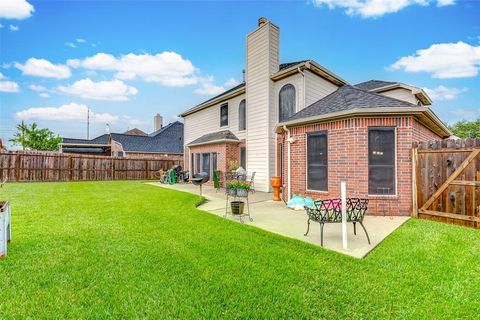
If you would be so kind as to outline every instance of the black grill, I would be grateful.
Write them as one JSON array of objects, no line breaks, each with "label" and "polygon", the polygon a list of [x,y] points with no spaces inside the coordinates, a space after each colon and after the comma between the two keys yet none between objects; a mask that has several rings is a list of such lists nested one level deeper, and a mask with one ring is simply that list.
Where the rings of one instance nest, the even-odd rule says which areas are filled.
[{"label": "black grill", "polygon": [[200,172],[192,176],[194,177],[190,179],[194,185],[198,185],[200,188],[200,195],[202,195],[202,185],[207,182],[209,181],[209,174],[205,172]]}]

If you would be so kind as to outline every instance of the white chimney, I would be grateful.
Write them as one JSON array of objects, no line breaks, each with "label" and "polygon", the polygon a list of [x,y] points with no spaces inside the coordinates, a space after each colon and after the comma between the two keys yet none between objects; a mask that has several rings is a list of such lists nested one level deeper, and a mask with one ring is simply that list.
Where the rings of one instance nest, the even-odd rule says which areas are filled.
[{"label": "white chimney", "polygon": [[249,152],[247,152],[247,167],[249,172],[256,172],[255,182],[257,190],[266,191],[270,191],[270,177],[275,176],[275,166],[271,159],[275,159],[276,136],[274,130],[278,118],[275,106],[276,98],[274,84],[270,77],[279,70],[279,40],[280,32],[277,26],[263,17],[259,19],[257,28],[247,36],[246,86],[247,120],[247,124],[255,124],[249,126],[247,133],[247,137]]},{"label": "white chimney", "polygon": [[154,117],[154,131],[160,130],[163,126],[163,117],[159,114],[157,113]]}]

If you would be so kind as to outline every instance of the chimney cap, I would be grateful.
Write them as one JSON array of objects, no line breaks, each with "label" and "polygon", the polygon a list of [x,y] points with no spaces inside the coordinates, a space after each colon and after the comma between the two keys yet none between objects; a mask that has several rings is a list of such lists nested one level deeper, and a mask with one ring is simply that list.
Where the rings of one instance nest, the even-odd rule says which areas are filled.
[{"label": "chimney cap", "polygon": [[260,17],[258,20],[258,25],[259,27],[263,25],[268,22],[267,18],[263,17]]}]

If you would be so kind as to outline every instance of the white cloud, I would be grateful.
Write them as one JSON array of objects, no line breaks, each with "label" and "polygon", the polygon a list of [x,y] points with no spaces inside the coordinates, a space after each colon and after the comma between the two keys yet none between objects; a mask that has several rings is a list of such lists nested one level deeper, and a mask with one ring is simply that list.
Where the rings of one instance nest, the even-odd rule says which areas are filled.
[{"label": "white cloud", "polygon": [[427,88],[423,88],[433,101],[453,100],[456,99],[459,94],[468,90],[465,88],[461,89],[455,88],[451,88],[441,85],[437,87],[432,89]]},{"label": "white cloud", "polygon": [[[83,104],[70,103],[70,104],[61,105],[60,107],[34,107],[15,113],[18,120],[29,120],[33,119],[59,121],[86,121],[89,107]],[[101,114],[92,112],[90,107],[90,121],[93,123],[113,123],[118,120],[118,116],[113,115],[106,113]]]},{"label": "white cloud", "polygon": [[30,89],[34,91],[41,92],[46,91],[46,88],[45,87],[40,85],[35,85],[33,84],[29,86]]},{"label": "white cloud", "polygon": [[233,87],[234,87],[240,84],[240,82],[234,78],[232,78],[228,79],[225,83],[224,86],[228,88]]},{"label": "white cloud", "polygon": [[131,86],[126,85],[122,80],[103,81],[95,82],[88,78],[77,81],[70,86],[59,86],[57,89],[61,92],[70,95],[76,96],[87,99],[104,100],[127,101],[129,96],[138,94],[138,90]]},{"label": "white cloud", "polygon": [[437,0],[437,6],[439,7],[451,5],[454,5],[456,0]]},{"label": "white cloud", "polygon": [[469,121],[477,119],[480,115],[480,110],[477,108],[451,108],[449,112],[451,116],[449,120],[450,123],[453,123],[459,120],[465,120]]},{"label": "white cloud", "polygon": [[16,93],[20,91],[19,84],[13,81],[0,81],[0,92],[9,93]]},{"label": "white cloud", "polygon": [[343,8],[348,15],[358,15],[364,18],[374,18],[382,16],[389,13],[394,13],[412,5],[420,5],[424,6],[429,4],[431,2],[436,2],[438,6],[444,6],[454,4],[455,0],[436,0],[438,1],[430,0],[312,0],[313,4],[318,7],[326,6],[330,9]]},{"label": "white cloud", "polygon": [[77,38],[76,41],[76,42],[81,43],[85,43],[86,41],[86,40],[81,38]]},{"label": "white cloud", "polygon": [[77,47],[76,44],[75,44],[71,42],[65,42],[64,45],[72,48],[76,48]]},{"label": "white cloud", "polygon": [[21,20],[30,17],[34,11],[34,7],[31,4],[24,0],[2,0],[0,3],[0,18],[11,19],[16,19]]},{"label": "white cloud", "polygon": [[10,30],[13,31],[18,31],[19,29],[20,28],[16,25],[14,25],[10,24],[9,27]]},{"label": "white cloud", "polygon": [[43,92],[39,94],[40,97],[44,98],[48,98],[51,96],[48,94],[49,93]]},{"label": "white cloud", "polygon": [[223,85],[215,85],[214,82],[214,77],[212,76],[208,76],[203,78],[199,78],[200,87],[194,90],[194,93],[202,95],[217,95],[239,84],[239,83],[236,79],[232,78],[228,79]]},{"label": "white cloud", "polygon": [[4,27],[3,24],[0,23],[0,29]]},{"label": "white cloud", "polygon": [[5,79],[4,75],[0,72],[0,80]]},{"label": "white cloud", "polygon": [[136,55],[132,53],[118,57],[104,53],[100,53],[82,60],[75,59],[66,61],[68,65],[74,68],[82,67],[91,70],[99,70],[112,71],[116,72],[115,78],[123,80],[131,80],[139,78],[147,82],[155,82],[166,86],[175,87],[180,87],[198,83],[198,78],[195,74],[197,70],[190,61],[185,59],[180,55],[174,52],[163,52],[155,55],[145,54]]},{"label": "white cloud", "polygon": [[16,68],[22,71],[23,75],[27,75],[39,77],[63,79],[71,77],[71,72],[68,66],[57,64],[58,65],[53,64],[49,61],[44,59],[30,58],[23,65],[19,63],[15,62],[14,64]]},{"label": "white cloud", "polygon": [[143,120],[135,119],[125,115],[126,116],[123,116],[124,119],[127,123],[128,124],[132,126],[141,126],[148,125],[149,122]]},{"label": "white cloud", "polygon": [[431,73],[433,78],[452,78],[473,77],[477,75],[480,65],[480,46],[473,46],[460,41],[456,43],[448,43],[434,44],[426,49],[417,50],[414,55],[403,57],[390,66],[392,70],[403,70],[407,72],[427,72]]}]

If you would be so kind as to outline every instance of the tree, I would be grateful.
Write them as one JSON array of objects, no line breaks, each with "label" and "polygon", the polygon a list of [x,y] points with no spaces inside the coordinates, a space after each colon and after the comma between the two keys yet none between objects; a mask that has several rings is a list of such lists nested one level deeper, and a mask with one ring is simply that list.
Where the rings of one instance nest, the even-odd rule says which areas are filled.
[{"label": "tree", "polygon": [[449,127],[449,128],[454,134],[455,135],[463,139],[474,138],[480,138],[480,117],[475,120],[471,121],[463,120],[457,122],[450,126]]},{"label": "tree", "polygon": [[15,146],[16,145],[22,146],[25,151],[25,149],[32,150],[44,150],[53,151],[58,150],[58,145],[62,139],[58,135],[56,136],[52,131],[47,128],[39,129],[36,123],[31,124],[30,126],[22,121],[21,123],[16,126],[17,133],[16,131],[13,138],[8,141],[12,142]]}]

